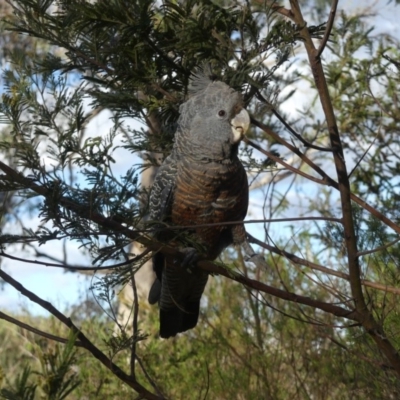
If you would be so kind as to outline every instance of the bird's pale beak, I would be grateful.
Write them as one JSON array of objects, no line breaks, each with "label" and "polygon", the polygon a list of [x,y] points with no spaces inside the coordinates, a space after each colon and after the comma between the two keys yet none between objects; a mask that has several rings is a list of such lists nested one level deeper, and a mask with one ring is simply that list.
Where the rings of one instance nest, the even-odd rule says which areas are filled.
[{"label": "bird's pale beak", "polygon": [[250,118],[248,112],[244,109],[242,109],[231,121],[231,125],[233,136],[233,142],[236,143],[243,139],[244,135],[248,129],[250,124]]}]

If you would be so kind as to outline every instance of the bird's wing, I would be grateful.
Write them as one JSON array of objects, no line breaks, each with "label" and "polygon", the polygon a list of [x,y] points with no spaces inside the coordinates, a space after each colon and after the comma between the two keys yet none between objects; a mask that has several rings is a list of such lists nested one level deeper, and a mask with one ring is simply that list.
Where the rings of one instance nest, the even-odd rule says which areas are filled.
[{"label": "bird's wing", "polygon": [[[160,167],[155,178],[150,197],[149,204],[150,209],[149,212],[150,220],[155,224],[154,235],[155,238],[162,240],[163,236],[167,236],[163,223],[168,223],[171,211],[171,207],[176,180],[177,166],[176,160],[174,158],[171,154]],[[154,304],[159,301],[161,293],[161,283],[163,270],[165,263],[165,257],[160,253],[156,253],[153,257],[153,268],[157,277],[150,290],[148,300],[150,304]]]},{"label": "bird's wing", "polygon": [[149,211],[151,221],[161,223],[167,221],[170,214],[170,210],[172,202],[174,188],[176,183],[177,165],[175,158],[171,155],[165,159],[164,163],[160,167],[155,178],[151,193],[149,202],[150,212]]}]

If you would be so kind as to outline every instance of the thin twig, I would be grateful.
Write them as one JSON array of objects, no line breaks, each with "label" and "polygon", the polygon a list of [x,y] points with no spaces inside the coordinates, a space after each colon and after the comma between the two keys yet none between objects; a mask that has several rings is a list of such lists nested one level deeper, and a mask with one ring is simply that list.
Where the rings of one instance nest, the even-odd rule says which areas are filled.
[{"label": "thin twig", "polygon": [[328,147],[322,147],[309,142],[305,139],[292,128],[285,120],[275,108],[272,108],[272,112],[292,135],[300,141],[306,147],[325,152],[331,152],[335,151],[335,149]]},{"label": "thin twig", "polygon": [[400,240],[400,238],[398,238],[386,244],[381,246],[374,249],[358,252],[358,256],[362,256],[370,254],[384,250],[399,242]]},{"label": "thin twig", "polygon": [[138,326],[138,322],[139,306],[137,290],[136,285],[135,276],[133,271],[131,271],[131,281],[133,293],[133,298],[134,302],[133,307],[134,307],[132,327],[133,331],[133,340],[131,349],[130,370],[131,376],[135,378],[135,370],[136,350],[137,338],[139,337]]},{"label": "thin twig", "polygon": [[[259,240],[251,235],[247,233],[247,236],[250,242],[256,244],[261,247],[276,254],[280,255],[286,258],[292,262],[297,264],[302,265],[314,270],[322,272],[328,275],[335,276],[349,281],[350,277],[348,274],[328,268],[304,259],[286,251],[270,245]],[[375,289],[400,295],[400,288],[398,288],[363,279],[361,284]],[[396,240],[400,242],[400,239]]]},{"label": "thin twig", "polygon": [[159,394],[160,398],[163,398],[162,394],[160,390],[153,379],[152,379],[144,365],[142,360],[141,359],[141,358],[136,355],[135,357],[139,364],[146,378],[158,394]]},{"label": "thin twig", "polygon": [[[6,320],[14,325],[43,337],[47,338],[47,339],[62,343],[64,343],[64,344],[69,342],[69,340],[43,331],[31,326],[8,315],[1,311],[0,312],[0,319]],[[82,343],[80,341],[76,341],[75,340],[74,345],[79,347],[83,347]]]},{"label": "thin twig", "polygon": [[[262,130],[272,138],[295,154],[323,178],[323,184],[330,186],[337,187],[337,182],[328,176],[325,171],[311,160],[303,153],[299,149],[288,142],[275,132],[271,129],[265,124],[259,121],[252,117],[251,118],[251,123],[256,126]],[[276,162],[280,163],[278,160]]]},{"label": "thin twig", "polygon": [[260,100],[266,104],[268,105],[272,112],[291,134],[297,139],[306,147],[325,152],[331,152],[335,150],[336,149],[330,148],[322,147],[309,142],[296,132],[293,127],[289,124],[287,122],[270,102],[261,94],[259,90],[257,90],[257,94]]},{"label": "thin twig", "polygon": [[282,165],[286,168],[294,173],[302,176],[307,179],[315,182],[321,184],[326,185],[326,181],[323,180],[312,176],[290,165],[285,162],[279,157],[272,153],[264,149],[260,146],[246,137],[243,140],[245,143],[256,149],[274,161]]},{"label": "thin twig", "polygon": [[0,257],[2,256],[13,260],[37,265],[41,265],[49,267],[63,268],[65,269],[77,271],[97,271],[112,270],[124,266],[129,265],[141,259],[142,257],[151,251],[147,249],[146,251],[134,257],[127,261],[112,265],[112,266],[97,266],[92,267],[78,266],[73,266],[66,264],[59,264],[21,258],[19,257],[13,256],[0,250]]},{"label": "thin twig", "polygon": [[365,151],[359,159],[351,171],[348,175],[348,178],[350,178],[353,173],[358,167],[359,165],[368,153],[371,148],[374,144],[377,139],[381,133],[380,131],[381,127],[380,125],[378,131],[373,140]]},{"label": "thin twig", "polygon": [[[229,221],[218,223],[198,224],[194,225],[172,226],[166,224],[165,227],[166,230],[182,230],[198,228],[211,227],[217,226],[219,227],[223,226],[238,225],[248,224],[271,223],[294,222],[305,221],[327,221],[339,223],[342,223],[342,218],[309,216],[310,217],[299,217],[285,218],[263,219],[256,219],[241,221],[240,220],[234,221]],[[154,229],[147,229],[141,231],[145,231],[152,232]],[[157,228],[157,230],[161,230],[164,228]]]},{"label": "thin twig", "polygon": [[393,369],[393,367],[387,364],[372,360],[359,353],[349,349],[348,347],[341,343],[331,336],[323,335],[335,344],[345,350],[351,354],[355,355],[358,359],[361,359],[367,362],[384,370]]},{"label": "thin twig", "polygon": [[331,8],[329,17],[322,41],[320,43],[319,47],[315,56],[316,58],[320,58],[321,55],[325,48],[330,36],[333,26],[336,13],[337,10],[338,0],[333,0]]}]

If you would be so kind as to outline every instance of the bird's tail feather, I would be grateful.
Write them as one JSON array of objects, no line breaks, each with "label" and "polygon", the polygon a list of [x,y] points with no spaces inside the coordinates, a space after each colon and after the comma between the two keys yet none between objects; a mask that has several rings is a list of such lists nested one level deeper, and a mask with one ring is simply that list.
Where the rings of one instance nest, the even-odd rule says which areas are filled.
[{"label": "bird's tail feather", "polygon": [[177,307],[166,309],[160,309],[160,336],[163,338],[168,338],[176,335],[177,333],[184,332],[195,327],[197,323],[199,315],[200,301],[193,302],[187,302],[184,309]]},{"label": "bird's tail feather", "polygon": [[151,305],[155,304],[160,300],[161,292],[162,285],[160,280],[157,278],[156,278],[151,288],[150,289],[148,297],[148,301]]}]

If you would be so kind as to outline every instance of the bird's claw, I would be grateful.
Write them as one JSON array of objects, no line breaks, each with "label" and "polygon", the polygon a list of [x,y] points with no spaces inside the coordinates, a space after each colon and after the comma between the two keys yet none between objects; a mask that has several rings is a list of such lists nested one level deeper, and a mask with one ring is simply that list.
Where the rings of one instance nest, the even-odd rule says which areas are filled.
[{"label": "bird's claw", "polygon": [[187,272],[191,273],[195,267],[196,262],[200,259],[199,255],[196,249],[190,247],[186,248],[180,249],[181,253],[184,253],[184,257],[181,263],[180,263],[182,268],[187,270]]}]

